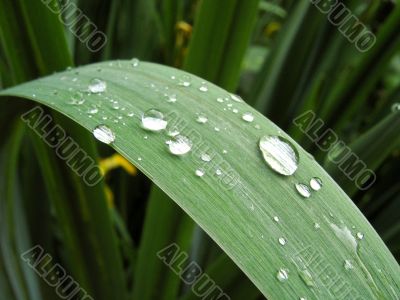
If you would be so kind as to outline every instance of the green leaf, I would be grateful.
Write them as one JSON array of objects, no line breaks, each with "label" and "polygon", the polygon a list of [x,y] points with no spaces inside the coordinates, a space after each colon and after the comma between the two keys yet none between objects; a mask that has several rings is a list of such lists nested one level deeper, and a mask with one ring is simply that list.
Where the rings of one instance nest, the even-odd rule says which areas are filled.
[{"label": "green leaf", "polygon": [[193,36],[189,46],[189,50],[187,58],[184,65],[184,69],[199,76],[206,78],[210,81],[218,84],[231,91],[235,89],[238,81],[241,69],[241,62],[247,48],[258,11],[258,0],[250,0],[246,1],[234,0],[212,1],[214,0],[204,0],[202,2],[195,22]]},{"label": "green leaf", "polygon": [[[379,236],[348,197],[319,165],[299,145],[267,119],[243,102],[232,101],[228,92],[208,82],[208,92],[198,90],[204,80],[191,75],[191,87],[179,86],[179,81],[186,72],[154,64],[141,62],[136,68],[128,61],[95,64],[79,68],[74,71],[57,74],[2,91],[0,95],[22,97],[47,105],[69,117],[90,131],[100,124],[107,124],[117,136],[112,147],[132,162],[198,223],[237,264],[262,292],[266,296],[273,299],[291,299],[300,297],[328,299],[346,298],[373,299],[392,299],[400,291],[399,266]],[[278,135],[291,142],[299,155],[299,167],[295,174],[288,177],[282,177],[267,166],[258,148],[259,138],[265,135]],[[165,142],[169,138],[164,132],[154,133],[144,131],[140,124],[141,113],[154,107],[164,113],[170,125],[175,122],[179,127],[181,134],[188,136],[193,143],[192,152],[183,157],[171,155]],[[85,103],[79,106],[68,104],[76,91],[86,91],[91,80],[99,77],[107,82],[107,91],[103,94],[93,94],[85,96]],[[307,183],[315,175],[323,181],[323,188],[305,200],[295,191],[294,184],[298,182]],[[165,86],[178,97],[176,103],[168,103],[164,98]],[[277,271],[282,268],[288,269],[289,279],[283,282],[277,281]],[[247,123],[240,117],[243,112],[251,112],[255,117],[254,123]],[[205,125],[196,122],[196,113],[205,113],[209,119]],[[215,157],[207,164],[199,158],[204,151]],[[99,106],[99,112],[90,118],[86,111],[93,105]],[[206,168],[206,174],[200,178],[193,173],[200,167]],[[354,269],[347,270],[344,266],[345,260],[351,260]],[[118,100],[119,109],[114,109],[109,99]],[[277,240],[283,236],[288,242],[283,247]],[[364,238],[358,241],[355,237],[356,232],[364,233]],[[230,106],[239,110],[239,115],[229,111]],[[216,101],[218,97],[227,98],[223,104]],[[222,171],[221,177],[215,174],[217,168]],[[273,220],[274,215],[280,217],[279,223]],[[320,229],[315,229],[314,223],[320,223]],[[136,115],[132,118],[127,116],[131,111]]]}]

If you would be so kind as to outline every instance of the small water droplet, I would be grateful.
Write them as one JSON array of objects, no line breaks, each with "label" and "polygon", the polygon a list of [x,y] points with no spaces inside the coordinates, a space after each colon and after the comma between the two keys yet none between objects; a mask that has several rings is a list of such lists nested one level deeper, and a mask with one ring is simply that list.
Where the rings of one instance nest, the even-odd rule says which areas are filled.
[{"label": "small water droplet", "polygon": [[278,216],[274,216],[273,219],[275,222],[279,222],[280,220]]},{"label": "small water droplet", "polygon": [[299,194],[305,198],[309,198],[311,196],[311,192],[310,188],[306,185],[301,183],[297,183],[296,182],[295,187]]},{"label": "small water droplet", "polygon": [[89,86],[88,85],[88,90],[92,93],[101,93],[106,91],[107,86],[106,82],[100,79],[96,78],[95,78],[91,80]]},{"label": "small water droplet", "polygon": [[142,158],[140,157],[138,157],[138,161],[142,161]]},{"label": "small water droplet", "polygon": [[362,240],[364,238],[364,234],[360,232],[359,233],[358,231],[356,235],[359,240]]},{"label": "small water droplet", "polygon": [[85,101],[83,97],[83,95],[80,91],[76,92],[72,95],[71,100],[69,103],[69,104],[76,105],[82,105]]},{"label": "small water droplet", "polygon": [[228,151],[224,149],[222,152],[223,154],[227,154],[228,152]]},{"label": "small water droplet", "polygon": [[205,171],[202,169],[198,169],[195,171],[195,175],[199,177],[201,177],[205,175]]},{"label": "small water droplet", "polygon": [[353,265],[350,260],[345,260],[344,263],[344,267],[346,270],[350,270],[354,268]]},{"label": "small water droplet", "polygon": [[130,112],[126,115],[129,117],[133,117],[134,115],[134,113],[132,112]]},{"label": "small water droplet", "polygon": [[177,83],[181,86],[187,87],[191,86],[191,80],[192,80],[190,76],[188,75],[182,75],[179,79],[179,83]]},{"label": "small water droplet", "polygon": [[316,229],[320,229],[320,224],[318,223],[314,223],[314,228]]},{"label": "small water droplet", "polygon": [[186,136],[180,135],[178,135],[174,137],[173,138],[169,144],[168,143],[169,150],[172,154],[177,155],[183,155],[189,152],[192,148],[192,142]]},{"label": "small water droplet", "polygon": [[218,176],[222,175],[222,171],[219,169],[217,169],[215,173],[216,173],[217,177]]},{"label": "small water droplet", "polygon": [[298,154],[297,152],[288,140],[278,136],[267,135],[262,137],[259,142],[259,147],[261,151],[266,162],[273,170],[282,175],[288,176],[293,174],[297,170],[298,164]]},{"label": "small water droplet", "polygon": [[391,107],[391,111],[394,112],[400,111],[400,103],[394,103]]},{"label": "small water droplet", "polygon": [[214,127],[214,130],[217,132],[221,131],[220,130],[220,128],[218,127]]},{"label": "small water droplet", "polygon": [[248,112],[247,112],[243,114],[242,117],[243,120],[250,123],[253,122],[254,118],[254,115],[252,113]]},{"label": "small water droplet", "polygon": [[165,129],[168,123],[164,118],[164,115],[159,111],[155,109],[151,109],[147,111],[142,115],[142,128],[146,129],[147,130],[157,132]]},{"label": "small water droplet", "polygon": [[236,114],[239,112],[238,109],[235,108],[231,111]]},{"label": "small water droplet", "polygon": [[[168,93],[164,93],[164,97],[168,103],[175,103],[177,100],[177,95],[175,93],[167,92]],[[165,88],[168,89],[168,87]]]},{"label": "small water droplet", "polygon": [[313,177],[310,181],[310,186],[313,190],[317,191],[321,189],[322,185],[322,181],[321,179],[317,177]]},{"label": "small water droplet", "polygon": [[243,102],[243,99],[239,96],[234,94],[230,94],[230,97],[233,101],[238,102]]},{"label": "small water droplet", "polygon": [[91,115],[99,113],[98,112],[98,108],[96,107],[92,107],[88,109],[88,114],[92,114]]},{"label": "small water droplet", "polygon": [[219,98],[221,97],[217,98],[217,102],[222,103],[224,102],[223,98]]},{"label": "small water droplet", "polygon": [[207,92],[208,90],[208,88],[205,82],[202,82],[202,84],[199,88],[199,90],[203,92]]},{"label": "small water droplet", "polygon": [[134,67],[138,67],[140,63],[140,60],[137,58],[133,58],[131,61],[131,65]]},{"label": "small water droplet", "polygon": [[299,271],[299,275],[303,282],[309,287],[313,287],[315,285],[314,280],[311,274],[308,270],[304,269]]},{"label": "small water droplet", "polygon": [[106,144],[109,144],[114,142],[115,140],[115,135],[111,129],[105,125],[102,124],[95,127],[93,131],[93,134],[96,139]]},{"label": "small water droplet", "polygon": [[276,274],[277,279],[281,282],[283,282],[287,281],[289,277],[288,272],[290,272],[286,269],[283,268],[279,269],[277,275]]},{"label": "small water droplet", "polygon": [[197,117],[196,121],[201,124],[203,124],[207,123],[208,119],[207,116],[206,116],[203,114],[199,114]]},{"label": "small water droplet", "polygon": [[281,236],[278,240],[279,244],[283,246],[286,245],[286,239],[282,237]]},{"label": "small water droplet", "polygon": [[201,160],[202,160],[206,162],[210,162],[212,159],[210,155],[206,153],[204,153],[200,155]]}]

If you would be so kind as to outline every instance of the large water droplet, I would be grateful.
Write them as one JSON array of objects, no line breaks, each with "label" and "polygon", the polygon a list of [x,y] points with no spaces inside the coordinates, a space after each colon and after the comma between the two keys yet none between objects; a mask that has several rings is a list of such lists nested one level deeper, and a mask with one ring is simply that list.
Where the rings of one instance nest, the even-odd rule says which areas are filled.
[{"label": "large water droplet", "polygon": [[310,186],[313,190],[317,191],[321,189],[322,185],[322,181],[320,178],[316,177],[315,177],[310,180]]},{"label": "large water droplet", "polygon": [[102,124],[95,127],[93,131],[93,134],[96,139],[106,144],[109,144],[115,141],[115,135],[111,129],[105,125]]},{"label": "large water droplet", "polygon": [[89,86],[88,85],[88,90],[92,93],[101,93],[105,91],[107,87],[106,82],[100,79],[96,78],[95,78],[91,80]]},{"label": "large water droplet", "polygon": [[288,274],[289,271],[287,269],[281,268],[280,270],[279,268],[277,275],[276,274],[277,279],[281,282],[286,282],[284,281],[288,280],[289,275]]},{"label": "large water droplet", "polygon": [[155,109],[151,109],[147,111],[142,115],[142,127],[147,130],[157,132],[165,129],[168,123],[164,118],[164,115],[159,111]]},{"label": "large water droplet", "polygon": [[172,139],[168,145],[169,149],[170,152],[175,155],[183,155],[187,153],[191,150],[192,146],[192,142],[185,136],[181,135],[177,135]]},{"label": "large water droplet", "polygon": [[247,112],[243,114],[242,117],[243,120],[250,123],[253,122],[254,118],[254,115],[252,113],[248,112]]},{"label": "large water droplet", "polygon": [[311,192],[310,188],[306,185],[301,183],[297,183],[296,182],[295,187],[299,194],[305,198],[309,198],[311,196]]},{"label": "large water droplet", "polygon": [[298,164],[298,154],[290,142],[283,138],[278,136],[267,135],[262,137],[259,142],[259,147],[267,164],[275,171],[280,174],[287,176],[291,175],[297,170]]}]

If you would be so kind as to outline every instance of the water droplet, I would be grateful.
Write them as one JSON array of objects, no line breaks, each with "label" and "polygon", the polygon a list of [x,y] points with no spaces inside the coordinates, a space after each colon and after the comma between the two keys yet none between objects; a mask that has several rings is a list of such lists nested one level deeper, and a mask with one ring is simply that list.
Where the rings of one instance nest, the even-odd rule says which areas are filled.
[{"label": "water droplet", "polygon": [[164,118],[164,116],[160,111],[153,109],[151,109],[147,111],[142,115],[142,128],[146,129],[147,130],[157,132],[165,129],[168,123]]},{"label": "water droplet", "polygon": [[304,269],[299,271],[299,275],[303,282],[309,287],[313,287],[315,285],[314,280],[310,272],[309,271]]},{"label": "water droplet", "polygon": [[88,90],[92,93],[101,93],[105,91],[107,87],[106,82],[100,79],[96,78],[95,78],[91,80],[89,86],[88,85]]},{"label": "water droplet", "polygon": [[129,117],[133,117],[134,115],[134,113],[132,112],[130,112],[126,115]]},{"label": "water droplet", "polygon": [[286,239],[282,237],[281,236],[278,240],[279,244],[283,246],[286,245]]},{"label": "water droplet", "polygon": [[203,92],[207,92],[208,90],[208,88],[205,82],[202,82],[202,84],[199,88],[199,90]]},{"label": "water droplet", "polygon": [[236,108],[231,111],[236,114],[239,112],[238,109],[236,109]]},{"label": "water droplet", "polygon": [[230,94],[230,97],[233,101],[238,102],[243,102],[243,99],[239,96],[234,94]]},{"label": "water droplet", "polygon": [[320,229],[320,224],[318,223],[314,223],[314,228],[316,229]]},{"label": "water droplet", "polygon": [[279,222],[280,220],[278,216],[274,216],[273,219],[275,222]]},{"label": "water droplet", "polygon": [[115,140],[115,135],[111,129],[105,125],[99,125],[94,128],[93,133],[94,137],[98,140],[106,144],[109,144],[114,142]]},{"label": "water droplet", "polygon": [[222,152],[223,154],[227,154],[228,152],[228,151],[224,149]]},{"label": "water droplet", "polygon": [[133,58],[131,61],[131,65],[134,67],[138,67],[140,63],[140,60],[137,58]]},{"label": "water droplet", "polygon": [[[177,96],[176,94],[169,91],[167,91],[167,92],[163,94],[164,98],[169,103],[175,103],[177,100]],[[167,90],[169,90],[169,87],[167,86],[164,88]]]},{"label": "water droplet", "polygon": [[275,171],[280,174],[288,176],[293,174],[297,170],[298,164],[298,154],[293,147],[289,141],[281,137],[277,136],[268,135],[261,137],[259,143],[259,147],[267,164]]},{"label": "water droplet", "polygon": [[138,157],[138,161],[142,161],[142,158],[140,157]]},{"label": "water droplet", "polygon": [[356,235],[359,240],[362,240],[364,238],[364,234],[360,232],[359,233],[358,231]]},{"label": "water droplet", "polygon": [[180,135],[178,135],[174,137],[173,138],[169,144],[168,143],[169,150],[172,154],[177,155],[183,155],[187,153],[191,150],[192,146],[192,142],[186,136]]},{"label": "water droplet", "polygon": [[88,114],[92,114],[91,115],[99,113],[98,112],[98,108],[97,107],[93,107],[88,109]]},{"label": "water droplet", "polygon": [[214,127],[214,130],[217,132],[221,131],[220,130],[220,128],[216,127]]},{"label": "water droplet", "polygon": [[311,192],[310,188],[306,185],[301,183],[297,183],[296,182],[295,187],[299,194],[305,198],[309,198],[311,196]]},{"label": "water droplet", "polygon": [[310,181],[310,185],[313,190],[317,191],[321,189],[322,185],[322,181],[321,179],[317,177],[313,177]]},{"label": "water droplet", "polygon": [[85,101],[83,97],[83,95],[80,91],[76,92],[72,95],[71,100],[69,103],[73,105],[82,105]]},{"label": "water droplet", "polygon": [[217,98],[217,102],[222,103],[224,102],[223,98],[219,98],[221,97]]},{"label": "water droplet", "polygon": [[192,80],[190,76],[188,75],[182,75],[179,79],[179,83],[177,83],[181,86],[187,87],[191,86],[191,80]]},{"label": "water droplet", "polygon": [[195,171],[195,175],[199,177],[201,177],[205,175],[205,171],[202,169],[198,169]]},{"label": "water droplet", "polygon": [[277,279],[281,282],[286,282],[284,281],[288,280],[289,275],[288,274],[289,271],[286,269],[281,268],[280,270],[279,268],[277,275],[276,274]]},{"label": "water droplet", "polygon": [[391,111],[394,112],[400,111],[400,103],[394,103],[391,107]]},{"label": "water droplet", "polygon": [[203,114],[199,114],[196,120],[198,123],[203,124],[207,122],[208,120],[207,116],[206,116]]},{"label": "water droplet", "polygon": [[216,173],[217,177],[218,176],[222,175],[222,171],[219,169],[217,169],[215,173]]},{"label": "water droplet", "polygon": [[308,300],[304,297],[300,297],[299,300]]},{"label": "water droplet", "polygon": [[350,260],[345,260],[344,263],[344,267],[346,270],[350,270],[354,268],[353,265]]},{"label": "water droplet", "polygon": [[248,112],[247,112],[243,114],[242,117],[243,120],[250,123],[253,122],[254,118],[254,115],[252,113]]},{"label": "water droplet", "polygon": [[206,162],[210,162],[212,159],[210,155],[206,153],[201,154],[201,158],[200,156],[201,160],[202,160]]}]

